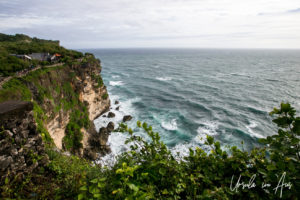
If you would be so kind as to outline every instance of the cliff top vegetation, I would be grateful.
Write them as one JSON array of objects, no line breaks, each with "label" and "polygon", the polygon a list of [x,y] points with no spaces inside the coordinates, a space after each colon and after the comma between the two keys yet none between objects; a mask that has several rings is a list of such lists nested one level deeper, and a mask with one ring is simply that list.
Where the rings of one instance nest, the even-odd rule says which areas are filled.
[{"label": "cliff top vegetation", "polygon": [[59,45],[59,41],[47,40],[40,39],[36,38],[32,38],[26,35],[20,34],[12,35],[8,35],[0,33],[0,76],[5,76],[12,75],[16,72],[40,64],[48,64],[46,63],[39,62],[35,60],[31,60],[21,59],[15,56],[12,56],[12,54],[21,55],[27,55],[33,53],[48,53],[51,55],[57,53],[61,55],[61,61],[65,62],[71,59],[81,58],[84,55],[80,52],[76,51],[67,49]]}]

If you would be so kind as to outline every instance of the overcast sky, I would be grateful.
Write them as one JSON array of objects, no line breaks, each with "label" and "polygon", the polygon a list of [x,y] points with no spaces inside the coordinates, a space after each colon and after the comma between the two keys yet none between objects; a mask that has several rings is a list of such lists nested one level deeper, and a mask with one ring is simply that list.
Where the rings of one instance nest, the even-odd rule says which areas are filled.
[{"label": "overcast sky", "polygon": [[9,34],[22,33],[40,38],[60,40],[62,45],[69,48],[102,48],[133,47],[178,47],[221,48],[300,48],[300,0],[191,0],[0,0],[0,32]]}]

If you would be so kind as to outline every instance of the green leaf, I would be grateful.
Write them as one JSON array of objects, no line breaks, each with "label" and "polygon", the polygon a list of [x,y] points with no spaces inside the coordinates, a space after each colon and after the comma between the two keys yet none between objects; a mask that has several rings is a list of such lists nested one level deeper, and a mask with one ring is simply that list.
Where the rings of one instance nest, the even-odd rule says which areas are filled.
[{"label": "green leaf", "polygon": [[133,134],[133,130],[130,128],[129,127],[128,132],[131,136]]},{"label": "green leaf", "polygon": [[101,182],[107,181],[106,180],[107,179],[105,177],[98,180]]},{"label": "green leaf", "polygon": [[145,128],[143,129],[147,131],[147,123],[145,121],[142,125],[142,127]]},{"label": "green leaf", "polygon": [[98,193],[93,195],[95,199],[96,198],[100,198],[101,196],[102,195]]},{"label": "green leaf", "polygon": [[268,165],[267,168],[269,171],[276,170],[276,166],[274,165]]},{"label": "green leaf", "polygon": [[141,175],[144,177],[148,176],[148,173],[142,173]]},{"label": "green leaf", "polygon": [[78,200],[80,200],[84,199],[85,195],[83,194],[79,194],[78,196]]},{"label": "green leaf", "polygon": [[131,183],[127,183],[127,184],[131,190],[134,190],[136,192],[140,189],[135,185]]},{"label": "green leaf", "polygon": [[98,181],[98,179],[94,179],[89,182],[93,183],[97,183]]},{"label": "green leaf", "polygon": [[166,169],[164,168],[160,168],[159,171],[160,174],[164,176],[166,173]]},{"label": "green leaf", "polygon": [[170,193],[166,190],[168,189],[164,189],[162,192],[162,194],[166,195]]},{"label": "green leaf", "polygon": [[87,191],[88,189],[86,185],[83,186],[79,188],[81,189],[79,190],[83,191]]},{"label": "green leaf", "polygon": [[210,136],[207,135],[207,141],[209,145],[212,145],[214,141],[214,138]]},{"label": "green leaf", "polygon": [[290,111],[291,107],[289,103],[283,103],[282,101],[281,106],[281,108],[282,112],[286,112],[286,113]]}]

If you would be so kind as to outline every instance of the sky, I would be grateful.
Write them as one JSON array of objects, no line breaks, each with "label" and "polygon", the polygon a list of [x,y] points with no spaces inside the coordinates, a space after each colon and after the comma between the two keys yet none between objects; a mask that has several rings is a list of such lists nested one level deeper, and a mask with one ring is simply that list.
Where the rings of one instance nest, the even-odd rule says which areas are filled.
[{"label": "sky", "polygon": [[138,47],[193,48],[300,48],[300,0],[180,0],[0,0],[0,32],[8,34],[21,33],[40,38],[47,39],[60,40],[62,45],[68,48],[134,48]]}]

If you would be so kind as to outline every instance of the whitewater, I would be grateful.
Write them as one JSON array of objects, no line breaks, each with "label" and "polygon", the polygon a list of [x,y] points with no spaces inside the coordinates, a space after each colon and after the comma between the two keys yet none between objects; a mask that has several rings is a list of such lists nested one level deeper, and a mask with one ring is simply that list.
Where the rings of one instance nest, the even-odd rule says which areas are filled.
[{"label": "whitewater", "polygon": [[[225,49],[221,50],[207,49],[94,49],[92,50],[84,50],[92,53],[102,61],[102,76],[109,93],[111,101],[111,111],[117,114],[115,118],[100,117],[94,121],[97,129],[112,121],[116,124],[120,123],[124,115],[132,115],[133,119],[128,122],[129,127],[135,128],[137,120],[151,124],[154,130],[160,133],[162,141],[166,143],[174,154],[178,152],[184,155],[188,153],[188,148],[203,147],[203,138],[209,135],[220,141],[222,145],[236,145],[241,148],[241,141],[244,141],[243,149],[249,150],[256,146],[260,146],[257,139],[276,134],[276,127],[268,113],[282,101],[289,101],[300,112],[300,51],[294,50],[235,50]],[[113,152],[100,160],[104,164],[112,164],[115,156],[127,150],[129,146],[123,144],[128,135],[115,132],[110,135],[108,142]],[[121,103],[115,104],[116,100]]]}]

